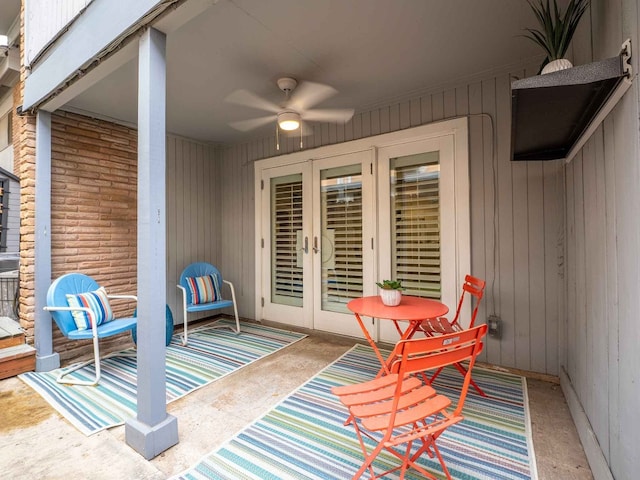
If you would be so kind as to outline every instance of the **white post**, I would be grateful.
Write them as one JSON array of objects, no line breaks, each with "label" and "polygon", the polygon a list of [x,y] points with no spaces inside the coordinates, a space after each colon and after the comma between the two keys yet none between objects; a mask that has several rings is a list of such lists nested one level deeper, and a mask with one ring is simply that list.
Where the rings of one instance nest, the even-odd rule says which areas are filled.
[{"label": "white post", "polygon": [[35,192],[35,233],[34,256],[34,288],[35,292],[34,333],[34,341],[36,349],[36,371],[49,371],[59,367],[60,363],[59,355],[53,351],[52,338],[52,319],[49,313],[43,310],[46,305],[46,296],[48,288],[51,283],[51,169],[51,113],[41,110],[37,112],[36,129]]},{"label": "white post", "polygon": [[166,267],[166,201],[165,197],[166,141],[166,67],[165,63],[166,35],[150,27],[141,37],[139,48],[138,99],[138,213],[137,277],[138,291],[137,360],[137,418],[126,420],[125,432],[126,442],[147,459],[151,459],[178,442],[177,419],[166,412],[166,349],[165,345]]}]

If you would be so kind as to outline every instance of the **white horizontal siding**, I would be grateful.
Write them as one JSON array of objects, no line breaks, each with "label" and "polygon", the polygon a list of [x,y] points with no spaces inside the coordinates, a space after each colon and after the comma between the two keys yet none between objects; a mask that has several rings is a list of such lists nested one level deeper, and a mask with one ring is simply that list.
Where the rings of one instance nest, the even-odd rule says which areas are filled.
[{"label": "white horizontal siding", "polygon": [[29,66],[35,57],[68,25],[90,4],[92,0],[25,0],[25,37],[24,59],[25,65]]}]

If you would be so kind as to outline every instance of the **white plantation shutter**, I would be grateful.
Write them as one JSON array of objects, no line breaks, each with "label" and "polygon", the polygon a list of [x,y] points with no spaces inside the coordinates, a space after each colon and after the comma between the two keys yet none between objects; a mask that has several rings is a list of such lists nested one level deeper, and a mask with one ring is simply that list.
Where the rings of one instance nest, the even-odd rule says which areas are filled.
[{"label": "white plantation shutter", "polygon": [[303,271],[301,267],[303,218],[302,175],[292,175],[272,179],[271,188],[272,215],[271,232],[272,283],[271,288],[272,302],[301,306],[303,294]]},{"label": "white plantation shutter", "polygon": [[346,311],[344,305],[351,299],[361,297],[363,292],[362,283],[362,177],[358,166],[356,172],[351,165],[347,170],[340,168],[323,171],[321,190],[322,220],[322,309],[341,312]]},{"label": "white plantation shutter", "polygon": [[437,299],[441,298],[440,217],[440,209],[439,188],[440,170],[438,152],[414,155],[392,159],[391,167],[392,235],[392,277],[401,281],[406,294]]}]

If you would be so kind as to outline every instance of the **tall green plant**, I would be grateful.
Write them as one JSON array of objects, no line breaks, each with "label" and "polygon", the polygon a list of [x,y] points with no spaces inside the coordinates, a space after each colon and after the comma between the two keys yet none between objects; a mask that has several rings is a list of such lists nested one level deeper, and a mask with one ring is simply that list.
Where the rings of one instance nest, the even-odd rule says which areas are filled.
[{"label": "tall green plant", "polygon": [[550,1],[546,0],[546,4],[541,0],[535,2],[532,0],[527,0],[542,29],[535,29],[527,28],[528,35],[523,35],[542,47],[547,54],[547,58],[543,63],[541,68],[545,66],[548,62],[558,59],[564,58],[569,45],[581,18],[590,4],[590,0],[571,0],[568,5],[563,15],[558,6],[556,0],[553,0],[553,9],[550,5]]}]

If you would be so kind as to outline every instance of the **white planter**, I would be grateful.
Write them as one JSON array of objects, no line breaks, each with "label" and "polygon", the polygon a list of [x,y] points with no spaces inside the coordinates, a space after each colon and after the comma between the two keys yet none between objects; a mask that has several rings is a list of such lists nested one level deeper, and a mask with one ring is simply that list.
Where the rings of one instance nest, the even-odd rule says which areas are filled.
[{"label": "white planter", "polygon": [[379,293],[382,301],[384,305],[389,306],[396,306],[400,304],[401,300],[402,294],[400,290],[383,289],[379,289]]},{"label": "white planter", "polygon": [[541,74],[545,74],[554,72],[574,67],[568,59],[557,59],[550,62],[542,69]]}]

